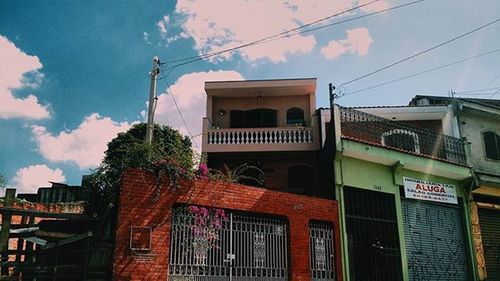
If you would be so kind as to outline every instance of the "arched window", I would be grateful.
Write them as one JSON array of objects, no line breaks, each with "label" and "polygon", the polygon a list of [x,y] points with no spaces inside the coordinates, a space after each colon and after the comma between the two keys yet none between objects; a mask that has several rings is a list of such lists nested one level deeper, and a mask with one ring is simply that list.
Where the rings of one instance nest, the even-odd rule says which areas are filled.
[{"label": "arched window", "polygon": [[485,131],[487,132],[483,132],[483,136],[484,146],[486,158],[497,160],[500,160],[500,135],[499,135],[494,132],[490,131]]},{"label": "arched window", "polygon": [[382,134],[381,143],[386,146],[397,148],[416,153],[420,153],[420,148],[419,144],[418,135],[410,130],[402,129],[394,129],[389,131]]},{"label": "arched window", "polygon": [[298,125],[303,126],[305,125],[304,114],[304,110],[300,108],[294,107],[289,109],[288,109],[286,113],[287,123],[289,125]]},{"label": "arched window", "polygon": [[232,169],[238,183],[245,185],[257,187],[264,187],[265,176],[264,171],[260,168],[256,166],[246,164],[242,164]]},{"label": "arched window", "polygon": [[309,166],[301,164],[296,165],[288,167],[288,192],[297,194],[301,194],[305,195],[311,193],[312,184],[314,181],[313,169]]}]

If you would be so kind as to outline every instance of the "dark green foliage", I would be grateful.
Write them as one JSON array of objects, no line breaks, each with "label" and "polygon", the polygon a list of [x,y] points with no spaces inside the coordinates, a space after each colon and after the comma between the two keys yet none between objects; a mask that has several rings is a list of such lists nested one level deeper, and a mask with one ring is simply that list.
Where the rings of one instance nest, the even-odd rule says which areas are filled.
[{"label": "dark green foliage", "polygon": [[153,140],[153,144],[149,145],[144,142],[146,131],[146,124],[142,123],[134,126],[125,133],[121,133],[109,143],[102,163],[94,172],[91,177],[91,184],[93,188],[93,199],[90,205],[91,212],[101,213],[109,203],[116,203],[122,174],[128,168],[137,168],[156,173],[158,179],[162,179],[165,174],[170,178],[171,187],[176,186],[178,177],[192,178],[193,174],[194,156],[190,139],[182,136],[179,132],[167,126],[155,125]]}]

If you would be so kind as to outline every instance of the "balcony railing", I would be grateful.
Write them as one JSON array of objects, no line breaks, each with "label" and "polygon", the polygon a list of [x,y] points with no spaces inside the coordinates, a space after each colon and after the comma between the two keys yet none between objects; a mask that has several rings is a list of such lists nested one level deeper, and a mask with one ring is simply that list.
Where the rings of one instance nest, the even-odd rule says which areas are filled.
[{"label": "balcony railing", "polygon": [[462,165],[466,165],[465,151],[463,141],[460,139],[436,133],[432,131],[408,126],[370,114],[349,108],[340,107],[341,134],[343,138],[347,138],[375,145],[382,146],[405,152],[446,161]]},{"label": "balcony railing", "polygon": [[319,149],[319,145],[318,141],[317,132],[313,127],[284,127],[262,128],[210,128],[208,121],[204,130],[204,151],[209,152],[238,151],[289,151],[310,150]]},{"label": "balcony railing", "polygon": [[217,129],[208,131],[208,144],[294,144],[313,143],[313,132],[312,128],[243,128],[239,129]]}]

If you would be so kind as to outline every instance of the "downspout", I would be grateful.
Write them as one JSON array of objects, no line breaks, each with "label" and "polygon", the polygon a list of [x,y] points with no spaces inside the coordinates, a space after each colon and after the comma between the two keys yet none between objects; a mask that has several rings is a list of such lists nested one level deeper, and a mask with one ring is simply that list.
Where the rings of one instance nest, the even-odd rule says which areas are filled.
[{"label": "downspout", "polygon": [[335,118],[335,106],[334,101],[336,97],[335,88],[332,83],[329,83],[329,92],[330,114],[330,127],[329,132],[330,130],[333,137],[333,156],[331,160],[333,164],[332,175],[332,182],[335,187],[336,184],[335,167],[336,147],[337,143],[336,142],[337,135],[336,137]]}]

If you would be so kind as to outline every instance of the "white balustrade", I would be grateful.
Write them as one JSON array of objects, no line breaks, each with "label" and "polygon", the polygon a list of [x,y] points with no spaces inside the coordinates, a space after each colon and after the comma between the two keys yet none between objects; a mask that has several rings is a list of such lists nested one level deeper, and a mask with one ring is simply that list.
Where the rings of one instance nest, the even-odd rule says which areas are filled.
[{"label": "white balustrade", "polygon": [[226,144],[228,145],[269,144],[302,144],[313,143],[313,130],[312,128],[294,127],[290,128],[253,128],[209,129],[207,139],[209,145],[222,145]]}]

